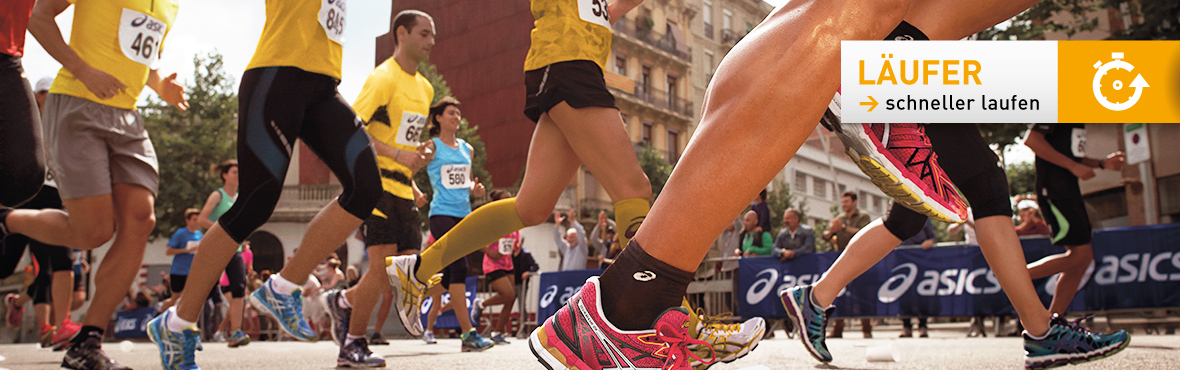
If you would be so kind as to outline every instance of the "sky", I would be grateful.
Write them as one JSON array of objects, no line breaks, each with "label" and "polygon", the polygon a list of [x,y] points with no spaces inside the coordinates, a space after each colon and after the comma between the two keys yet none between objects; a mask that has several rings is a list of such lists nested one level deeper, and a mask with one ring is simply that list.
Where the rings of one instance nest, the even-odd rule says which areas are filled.
[{"label": "sky", "polygon": [[[164,44],[164,53],[159,65],[161,76],[176,73],[183,83],[191,82],[194,69],[192,60],[195,55],[216,52],[223,54],[226,72],[234,77],[236,86],[254,51],[265,20],[265,2],[261,0],[179,0],[179,11]],[[349,9],[343,51],[342,81],[338,88],[343,97],[350,102],[358,95],[365,79],[374,66],[375,37],[389,32],[392,1],[356,1]],[[45,52],[31,34],[27,34],[23,62],[27,77],[33,85],[41,78],[54,76],[62,66]],[[1032,152],[1022,145],[1011,146],[1007,158],[1009,163],[1031,161],[1033,157]],[[55,19],[68,43],[73,13],[72,6]],[[155,93],[146,88],[139,98],[143,105],[149,96]],[[776,6],[787,0],[763,0]]]}]

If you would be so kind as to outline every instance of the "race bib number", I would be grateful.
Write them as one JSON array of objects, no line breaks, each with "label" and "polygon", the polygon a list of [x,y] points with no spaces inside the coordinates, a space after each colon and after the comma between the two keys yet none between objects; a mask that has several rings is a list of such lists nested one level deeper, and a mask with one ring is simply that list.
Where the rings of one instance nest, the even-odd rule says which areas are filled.
[{"label": "race bib number", "polygon": [[399,144],[416,147],[420,145],[420,138],[426,123],[427,116],[415,113],[404,112],[401,118],[398,130],[398,134],[395,141]]},{"label": "race bib number", "polygon": [[1071,144],[1070,148],[1074,157],[1085,157],[1086,139],[1086,130],[1083,128],[1073,128],[1071,135]]},{"label": "race bib number", "polygon": [[146,14],[133,10],[124,8],[120,20],[118,33],[120,48],[126,57],[151,69],[155,69],[160,55],[160,47],[168,26],[165,23]]},{"label": "race bib number", "polygon": [[505,255],[511,255],[513,251],[513,248],[515,244],[515,239],[511,238],[500,238],[499,241],[499,245],[498,250],[500,254]]},{"label": "race bib number", "polygon": [[579,15],[584,21],[602,26],[611,29],[610,17],[607,0],[578,0]]},{"label": "race bib number", "polygon": [[345,19],[346,13],[346,0],[322,0],[321,8],[318,15],[320,24],[325,31],[329,39],[339,44],[344,44]]},{"label": "race bib number", "polygon": [[186,243],[186,248],[192,248],[198,246],[200,242],[198,241],[189,241],[187,242]]},{"label": "race bib number", "polygon": [[463,165],[453,164],[451,165],[443,165],[440,170],[440,178],[443,186],[447,189],[467,189],[471,187],[470,178],[470,165]]}]

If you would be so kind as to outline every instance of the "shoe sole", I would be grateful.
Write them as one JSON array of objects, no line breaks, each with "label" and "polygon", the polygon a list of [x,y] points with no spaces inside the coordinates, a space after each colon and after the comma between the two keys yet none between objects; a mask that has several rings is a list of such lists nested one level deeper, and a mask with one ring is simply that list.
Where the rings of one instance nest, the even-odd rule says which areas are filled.
[{"label": "shoe sole", "polygon": [[895,176],[894,173],[903,173],[889,160],[879,160],[873,157],[881,154],[876,152],[874,143],[863,140],[868,136],[862,124],[841,124],[835,126],[835,131],[847,149],[847,153],[852,160],[870,179],[879,189],[905,207],[927,216],[941,221],[958,223],[964,221],[961,217],[938,203],[925,200],[920,191],[913,190],[921,188],[909,178]]},{"label": "shoe sole", "polygon": [[250,344],[251,340],[249,337],[247,337],[237,342],[230,342],[226,345],[230,348],[236,348],[244,346]]},{"label": "shoe sole", "polygon": [[1127,340],[1122,342],[1119,346],[1110,348],[1094,356],[1059,360],[1052,361],[1048,363],[1036,364],[1030,366],[1026,364],[1025,369],[1032,370],[1046,369],[1084,363],[1098,360],[1106,358],[1118,353],[1128,347],[1131,340],[1128,335]]},{"label": "shoe sole", "polygon": [[[530,350],[540,363],[549,370],[564,369],[590,369],[586,366],[568,365],[565,360],[565,356],[561,354],[559,349],[547,345],[549,341],[548,335],[542,332],[547,328],[548,323],[538,327],[529,335],[529,346]],[[577,359],[572,360],[577,361]]]},{"label": "shoe sole", "polygon": [[[803,321],[802,313],[796,308],[802,305],[795,300],[794,294],[792,294],[788,291],[786,295],[787,300],[780,299],[783,303],[788,313],[795,325],[801,341],[812,357],[821,362],[826,364],[832,361],[832,359],[823,359],[807,338],[806,327]],[[780,293],[780,298],[783,296]],[[787,301],[789,299],[789,305]]]},{"label": "shoe sole", "polygon": [[[695,370],[706,370],[712,366],[721,363],[731,363],[743,357],[757,348],[764,336],[766,328],[764,323],[761,329],[758,333],[756,337],[757,338],[752,345],[746,347],[731,358],[725,359],[726,358],[721,359],[709,364],[702,363],[692,368]],[[698,366],[705,365],[702,367]]]},{"label": "shoe sole", "polygon": [[[164,351],[161,347],[160,340],[155,333],[156,332],[150,322],[156,320],[154,319],[149,321],[148,326],[146,331],[150,341],[155,345],[160,353],[161,357],[161,363],[165,363],[163,356]],[[71,370],[64,367],[62,367],[62,370]],[[167,369],[167,365],[163,368]]]},{"label": "shoe sole", "polygon": [[354,363],[350,361],[338,359],[337,364],[338,368],[342,367],[347,368],[379,368],[386,367],[386,363],[382,362],[379,364]]},{"label": "shoe sole", "polygon": [[304,338],[294,333],[288,328],[282,322],[270,309],[253,294],[250,294],[248,301],[255,310],[257,312],[273,319],[278,322],[278,326],[283,332],[299,341],[310,342],[314,342],[318,340],[318,336],[310,338]]},{"label": "shoe sole", "polygon": [[[398,275],[401,270],[392,265],[387,265],[385,270],[393,292],[393,302],[401,302],[403,299],[402,294],[403,285]],[[412,318],[406,317],[398,308],[398,317],[407,333],[414,337],[423,337],[424,331],[421,327],[420,318],[416,316]],[[419,306],[416,311],[421,311]],[[413,323],[418,325],[411,325]]]}]

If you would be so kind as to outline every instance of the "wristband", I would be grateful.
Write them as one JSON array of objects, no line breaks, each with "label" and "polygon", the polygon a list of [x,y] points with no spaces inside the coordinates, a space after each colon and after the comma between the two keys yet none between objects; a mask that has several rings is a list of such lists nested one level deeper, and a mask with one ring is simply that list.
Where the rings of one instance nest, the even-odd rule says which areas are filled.
[{"label": "wristband", "polygon": [[1101,169],[1105,170],[1104,161],[1105,160],[1099,160],[1098,163],[1098,167]]}]

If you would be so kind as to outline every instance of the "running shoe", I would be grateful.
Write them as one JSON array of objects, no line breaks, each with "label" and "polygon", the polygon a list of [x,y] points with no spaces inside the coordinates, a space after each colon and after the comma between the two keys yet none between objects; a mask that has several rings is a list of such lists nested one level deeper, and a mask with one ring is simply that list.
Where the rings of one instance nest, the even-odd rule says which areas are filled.
[{"label": "running shoe", "polygon": [[47,349],[53,347],[55,343],[53,339],[53,336],[56,330],[56,327],[48,324],[40,324],[40,338],[39,344],[40,348]]},{"label": "running shoe", "polygon": [[414,255],[396,256],[386,257],[386,271],[394,294],[393,303],[396,307],[400,320],[409,334],[416,337],[422,336],[424,331],[419,314],[422,301],[427,285],[418,281],[414,271],[414,267],[419,257]]},{"label": "running shoe", "polygon": [[1025,355],[1025,369],[1043,369],[1091,361],[1111,356],[1126,348],[1130,341],[1130,336],[1125,331],[1121,330],[1111,334],[1103,334],[1090,331],[1078,325],[1076,321],[1068,321],[1054,314],[1050,324],[1050,328],[1044,339],[1034,339],[1027,331],[1023,332]]},{"label": "running shoe", "polygon": [[116,362],[107,355],[101,348],[101,341],[99,338],[89,337],[83,342],[73,346],[66,353],[64,357],[60,368],[64,370],[130,370],[132,369]]},{"label": "running shoe", "polygon": [[499,345],[504,345],[511,344],[510,342],[505,339],[504,338],[501,333],[497,332],[492,332],[494,333],[491,333],[490,337],[493,343]]},{"label": "running shoe", "polygon": [[474,327],[467,332],[461,335],[461,352],[481,352],[493,347],[495,345],[492,341],[482,337],[476,331]]},{"label": "running shoe", "polygon": [[175,313],[167,309],[163,314],[159,315],[148,322],[147,327],[147,333],[151,341],[157,345],[160,354],[163,367],[167,370],[195,370],[199,369],[195,362],[195,354],[196,348],[200,342],[200,331],[194,326],[190,326],[179,332],[172,332],[167,325],[168,321]]},{"label": "running shoe", "polygon": [[484,308],[482,306],[483,300],[480,298],[475,298],[472,302],[471,307],[469,307],[469,316],[470,320],[478,326],[480,316]]},{"label": "running shoe", "polygon": [[318,337],[314,330],[308,325],[302,314],[302,306],[301,289],[297,288],[290,294],[280,294],[274,291],[273,284],[274,276],[250,295],[249,301],[256,311],[277,320],[281,329],[285,332],[298,340],[307,341],[316,341]]},{"label": "running shoe", "polygon": [[424,333],[423,338],[426,344],[437,344],[437,342],[434,335],[432,331],[428,331]]},{"label": "running shoe", "polygon": [[620,330],[607,320],[601,309],[601,297],[599,293],[599,277],[591,277],[576,295],[532,333],[529,339],[530,350],[547,369],[641,368],[690,369],[692,360],[697,359],[704,363],[714,363],[714,355],[706,361],[688,349],[690,345],[710,346],[708,343],[689,336],[687,328],[690,322],[690,314],[685,308],[678,306],[665,311],[653,322],[653,329],[633,331]]},{"label": "running shoe", "polygon": [[840,93],[837,92],[821,120],[822,125],[836,133],[847,149],[847,153],[858,166],[883,192],[896,200],[900,204],[924,215],[947,222],[963,222],[967,218],[966,203],[940,166],[924,130],[924,125],[915,123],[900,123],[842,124],[840,118]]},{"label": "running shoe", "polygon": [[19,329],[25,308],[22,306],[17,306],[16,301],[20,296],[16,294],[7,294],[5,297],[4,302],[6,309],[6,322],[9,327],[13,329]]},{"label": "running shoe", "polygon": [[699,318],[694,325],[690,324],[689,335],[706,343],[706,345],[690,345],[688,349],[700,357],[708,356],[711,351],[716,355],[716,362],[712,363],[706,363],[694,359],[692,365],[695,370],[701,370],[706,369],[717,362],[729,363],[745,355],[754,349],[758,345],[766,331],[766,324],[764,319],[756,317],[737,324],[726,324],[727,320],[732,316],[729,312],[713,316],[704,315],[703,309],[699,308],[693,318]]},{"label": "running shoe", "polygon": [[352,313],[351,308],[346,308],[340,305],[339,300],[344,291],[339,289],[335,289],[320,295],[320,300],[330,317],[331,325],[331,338],[338,345],[343,345],[349,326],[349,321]]},{"label": "running shoe", "polygon": [[341,347],[338,355],[337,364],[338,367],[368,368],[387,366],[383,357],[375,355],[369,350],[366,338],[361,337],[354,340],[350,343]]},{"label": "running shoe", "polygon": [[53,351],[59,351],[63,350],[70,345],[70,341],[81,328],[80,324],[71,321],[67,319],[63,323],[62,325],[54,330],[52,337],[52,342],[54,347]]},{"label": "running shoe", "polygon": [[227,344],[229,348],[236,348],[242,346],[248,345],[251,341],[251,337],[242,332],[240,330],[234,331],[228,339],[228,343]]},{"label": "running shoe", "polygon": [[369,344],[376,345],[389,345],[390,343],[383,336],[380,332],[376,332],[372,334],[369,340]]},{"label": "running shoe", "polygon": [[825,336],[827,321],[834,311],[834,307],[830,306],[826,309],[818,307],[812,300],[812,286],[798,286],[781,291],[780,295],[787,312],[799,331],[800,338],[808,351],[814,358],[824,363],[832,362],[832,357],[825,344]]}]

